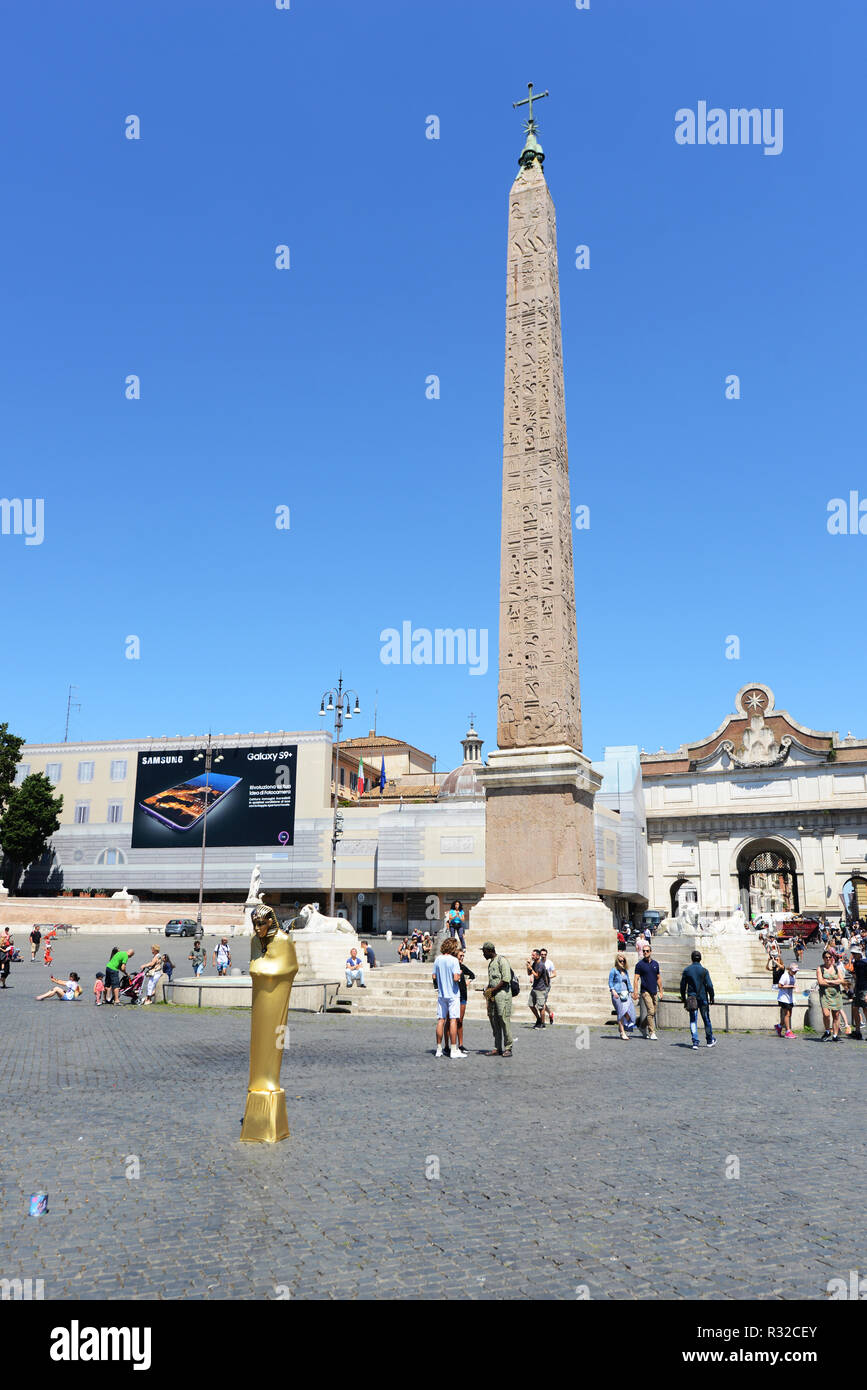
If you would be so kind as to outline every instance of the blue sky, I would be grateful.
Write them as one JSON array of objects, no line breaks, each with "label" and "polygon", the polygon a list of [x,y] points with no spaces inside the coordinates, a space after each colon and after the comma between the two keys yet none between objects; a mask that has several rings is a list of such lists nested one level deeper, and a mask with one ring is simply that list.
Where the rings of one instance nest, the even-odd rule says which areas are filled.
[{"label": "blue sky", "polygon": [[[378,699],[380,729],[436,753],[441,769],[455,764],[471,708],[487,749],[494,747],[507,197],[523,135],[512,105],[531,80],[552,93],[538,108],[546,175],[557,208],[572,502],[590,505],[591,528],[574,536],[585,750],[596,758],[606,743],[670,747],[716,728],[744,682],[765,681],[798,720],[866,735],[862,587],[867,538],[827,534],[828,501],[867,489],[864,461],[863,58],[867,20],[856,0],[731,0],[724,8],[680,0],[593,0],[587,12],[567,0],[410,4],[405,0],[296,0],[283,12],[269,0],[89,0],[86,8],[50,1],[6,9],[0,101],[4,130],[3,321],[0,403],[4,497],[45,499],[44,543],[0,535],[4,636],[1,717],[32,741],[62,738],[67,684],[79,686],[72,739],[316,727],[320,696],[342,670],[369,715]],[[490,670],[382,665],[379,633],[408,620],[416,626],[490,629]],[[707,105],[784,108],[784,151],[775,157],[755,147],[677,145],[675,110]],[[141,376],[141,400],[124,399],[127,374]],[[740,375],[741,400],[724,399],[727,374]],[[574,268],[577,243],[591,246],[590,270]],[[123,137],[128,114],[141,118],[141,140]],[[291,269],[274,268],[276,245],[290,246]],[[427,375],[440,376],[441,399],[425,399]],[[440,117],[440,140],[424,138],[429,114]],[[728,636],[740,638],[740,660],[725,659]],[[290,507],[290,529],[274,526],[279,505]],[[128,636],[140,638],[140,660],[125,657]]]}]

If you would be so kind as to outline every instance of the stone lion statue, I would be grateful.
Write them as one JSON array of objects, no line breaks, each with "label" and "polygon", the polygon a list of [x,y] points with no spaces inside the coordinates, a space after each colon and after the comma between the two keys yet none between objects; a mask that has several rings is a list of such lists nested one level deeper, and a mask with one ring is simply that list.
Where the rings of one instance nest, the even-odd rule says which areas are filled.
[{"label": "stone lion statue", "polygon": [[290,929],[304,932],[304,937],[331,935],[337,931],[355,936],[355,929],[347,919],[339,917],[331,918],[321,914],[311,902],[301,907],[299,914],[290,921],[288,925]]}]

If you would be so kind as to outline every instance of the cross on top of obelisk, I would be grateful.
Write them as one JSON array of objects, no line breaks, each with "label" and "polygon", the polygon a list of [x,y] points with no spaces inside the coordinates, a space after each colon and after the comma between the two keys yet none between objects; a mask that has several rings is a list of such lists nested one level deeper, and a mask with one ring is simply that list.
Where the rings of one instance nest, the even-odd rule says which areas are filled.
[{"label": "cross on top of obelisk", "polygon": [[533,102],[549,96],[547,88],[544,92],[534,94],[532,83],[528,83],[528,97],[513,103],[513,110],[524,105],[528,105],[528,118],[525,123],[526,139],[519,161],[523,167],[528,167],[537,159],[540,165],[544,162],[544,152],[536,137],[538,130],[533,113]]}]

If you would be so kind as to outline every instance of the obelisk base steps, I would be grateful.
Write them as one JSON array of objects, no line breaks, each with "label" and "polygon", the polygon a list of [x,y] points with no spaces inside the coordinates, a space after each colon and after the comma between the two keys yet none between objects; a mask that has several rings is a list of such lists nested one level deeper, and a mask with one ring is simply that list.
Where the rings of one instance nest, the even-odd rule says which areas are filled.
[{"label": "obelisk base steps", "polygon": [[[546,947],[558,971],[589,973],[591,982],[606,981],[617,950],[611,911],[598,897],[556,894],[526,895],[504,894],[486,894],[471,911],[471,934],[473,950],[479,949],[489,939],[500,953],[508,957],[516,974],[525,982],[525,963],[532,949]],[[573,976],[576,986],[580,981]]]}]

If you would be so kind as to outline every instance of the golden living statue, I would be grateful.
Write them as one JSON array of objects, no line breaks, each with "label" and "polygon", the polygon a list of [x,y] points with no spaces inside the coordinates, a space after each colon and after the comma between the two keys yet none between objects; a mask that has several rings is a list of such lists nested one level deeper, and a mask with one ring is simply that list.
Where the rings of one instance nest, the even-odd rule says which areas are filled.
[{"label": "golden living statue", "polygon": [[252,994],[249,1086],[241,1137],[245,1142],[275,1142],[289,1137],[285,1092],[280,1085],[280,1072],[291,988],[299,967],[293,942],[281,926],[272,908],[262,904],[252,910],[251,964]]}]

